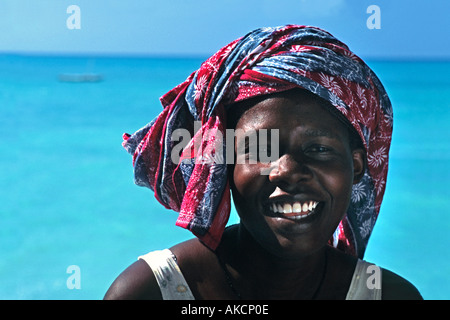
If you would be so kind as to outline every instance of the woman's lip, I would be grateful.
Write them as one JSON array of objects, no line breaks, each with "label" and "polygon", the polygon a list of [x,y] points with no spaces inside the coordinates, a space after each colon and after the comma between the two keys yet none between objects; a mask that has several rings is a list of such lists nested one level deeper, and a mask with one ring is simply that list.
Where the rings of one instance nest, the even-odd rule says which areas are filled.
[{"label": "woman's lip", "polygon": [[285,202],[304,201],[311,200],[320,201],[320,198],[319,198],[317,193],[302,191],[304,192],[294,193],[287,193],[278,188],[276,188],[271,194],[267,196],[266,201],[269,202],[278,202],[287,201]]}]

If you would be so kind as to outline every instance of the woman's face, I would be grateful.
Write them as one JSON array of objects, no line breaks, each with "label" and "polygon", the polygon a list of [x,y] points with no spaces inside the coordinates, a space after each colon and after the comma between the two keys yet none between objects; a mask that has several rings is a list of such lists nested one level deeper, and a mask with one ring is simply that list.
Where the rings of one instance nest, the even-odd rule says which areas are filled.
[{"label": "woman's face", "polygon": [[[350,200],[352,185],[364,171],[364,154],[361,149],[351,150],[349,143],[349,134],[347,128],[336,118],[307,93],[297,90],[271,96],[257,103],[244,113],[239,120],[235,129],[235,152],[241,143],[245,145],[244,152],[237,153],[231,181],[234,202],[243,226],[261,246],[276,256],[285,257],[308,255],[323,247],[331,237],[346,212]],[[276,149],[269,137],[267,145],[252,148],[244,137],[253,130],[257,132],[261,129],[279,129],[279,157],[270,163],[262,161],[254,151],[259,152],[260,148]]]}]

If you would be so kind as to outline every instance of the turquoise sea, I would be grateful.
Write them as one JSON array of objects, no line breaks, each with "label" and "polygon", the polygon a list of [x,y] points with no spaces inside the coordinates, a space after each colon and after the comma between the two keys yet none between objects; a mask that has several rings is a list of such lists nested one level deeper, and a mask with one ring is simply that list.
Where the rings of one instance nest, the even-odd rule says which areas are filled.
[{"label": "turquoise sea", "polygon": [[[198,68],[204,58],[157,58],[28,56],[14,55],[0,55],[0,299],[101,299],[114,278],[140,255],[152,250],[165,248],[191,237],[189,232],[174,226],[177,214],[162,207],[154,199],[150,190],[133,185],[131,158],[121,146],[122,133],[135,131],[155,117],[161,110],[158,98]],[[450,62],[426,61],[368,61],[386,87],[394,106],[394,133],[387,189],[379,218],[366,253],[366,259],[400,274],[415,284],[426,299],[450,299],[450,236],[450,193],[448,185],[450,180]],[[59,74],[88,73],[102,74],[103,81],[88,83],[59,82]],[[79,288],[72,288],[72,265],[79,266]],[[231,223],[238,219],[233,211]]]}]

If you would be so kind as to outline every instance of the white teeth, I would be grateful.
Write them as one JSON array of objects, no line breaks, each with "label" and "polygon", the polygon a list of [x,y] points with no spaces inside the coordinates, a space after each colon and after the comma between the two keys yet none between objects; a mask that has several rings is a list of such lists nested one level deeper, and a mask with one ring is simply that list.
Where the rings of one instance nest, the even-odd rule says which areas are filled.
[{"label": "white teeth", "polygon": [[274,202],[272,205],[272,211],[276,213],[278,212],[278,209],[276,204]]},{"label": "white teeth", "polygon": [[279,203],[277,207],[278,208],[278,212],[280,213],[284,213],[283,205],[282,207]]},{"label": "white teeth", "polygon": [[[293,204],[287,203],[277,203],[279,204],[272,203],[270,206],[271,211],[275,213],[287,214],[291,214],[287,217],[296,220],[304,218],[310,215],[317,206],[319,202],[315,201],[308,201],[303,203],[297,202],[291,203]],[[296,212],[299,215],[291,215]]]},{"label": "white teeth", "polygon": [[289,204],[284,204],[284,207],[283,207],[285,215],[287,213],[292,213],[292,206]]},{"label": "white teeth", "polygon": [[303,212],[307,212],[308,211],[308,207],[309,207],[307,203],[305,202],[303,205],[302,210]]}]

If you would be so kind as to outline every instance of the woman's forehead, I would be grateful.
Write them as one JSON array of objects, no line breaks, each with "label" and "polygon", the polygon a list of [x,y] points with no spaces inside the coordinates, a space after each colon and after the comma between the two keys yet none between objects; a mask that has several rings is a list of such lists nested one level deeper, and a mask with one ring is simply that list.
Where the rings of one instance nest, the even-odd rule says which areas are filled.
[{"label": "woman's forehead", "polygon": [[293,90],[269,96],[252,104],[248,104],[246,109],[241,116],[237,123],[236,128],[248,129],[267,128],[288,128],[301,126],[305,127],[305,134],[311,135],[315,134],[326,135],[333,135],[333,129],[346,130],[340,120],[328,111],[321,99],[303,90]]}]

